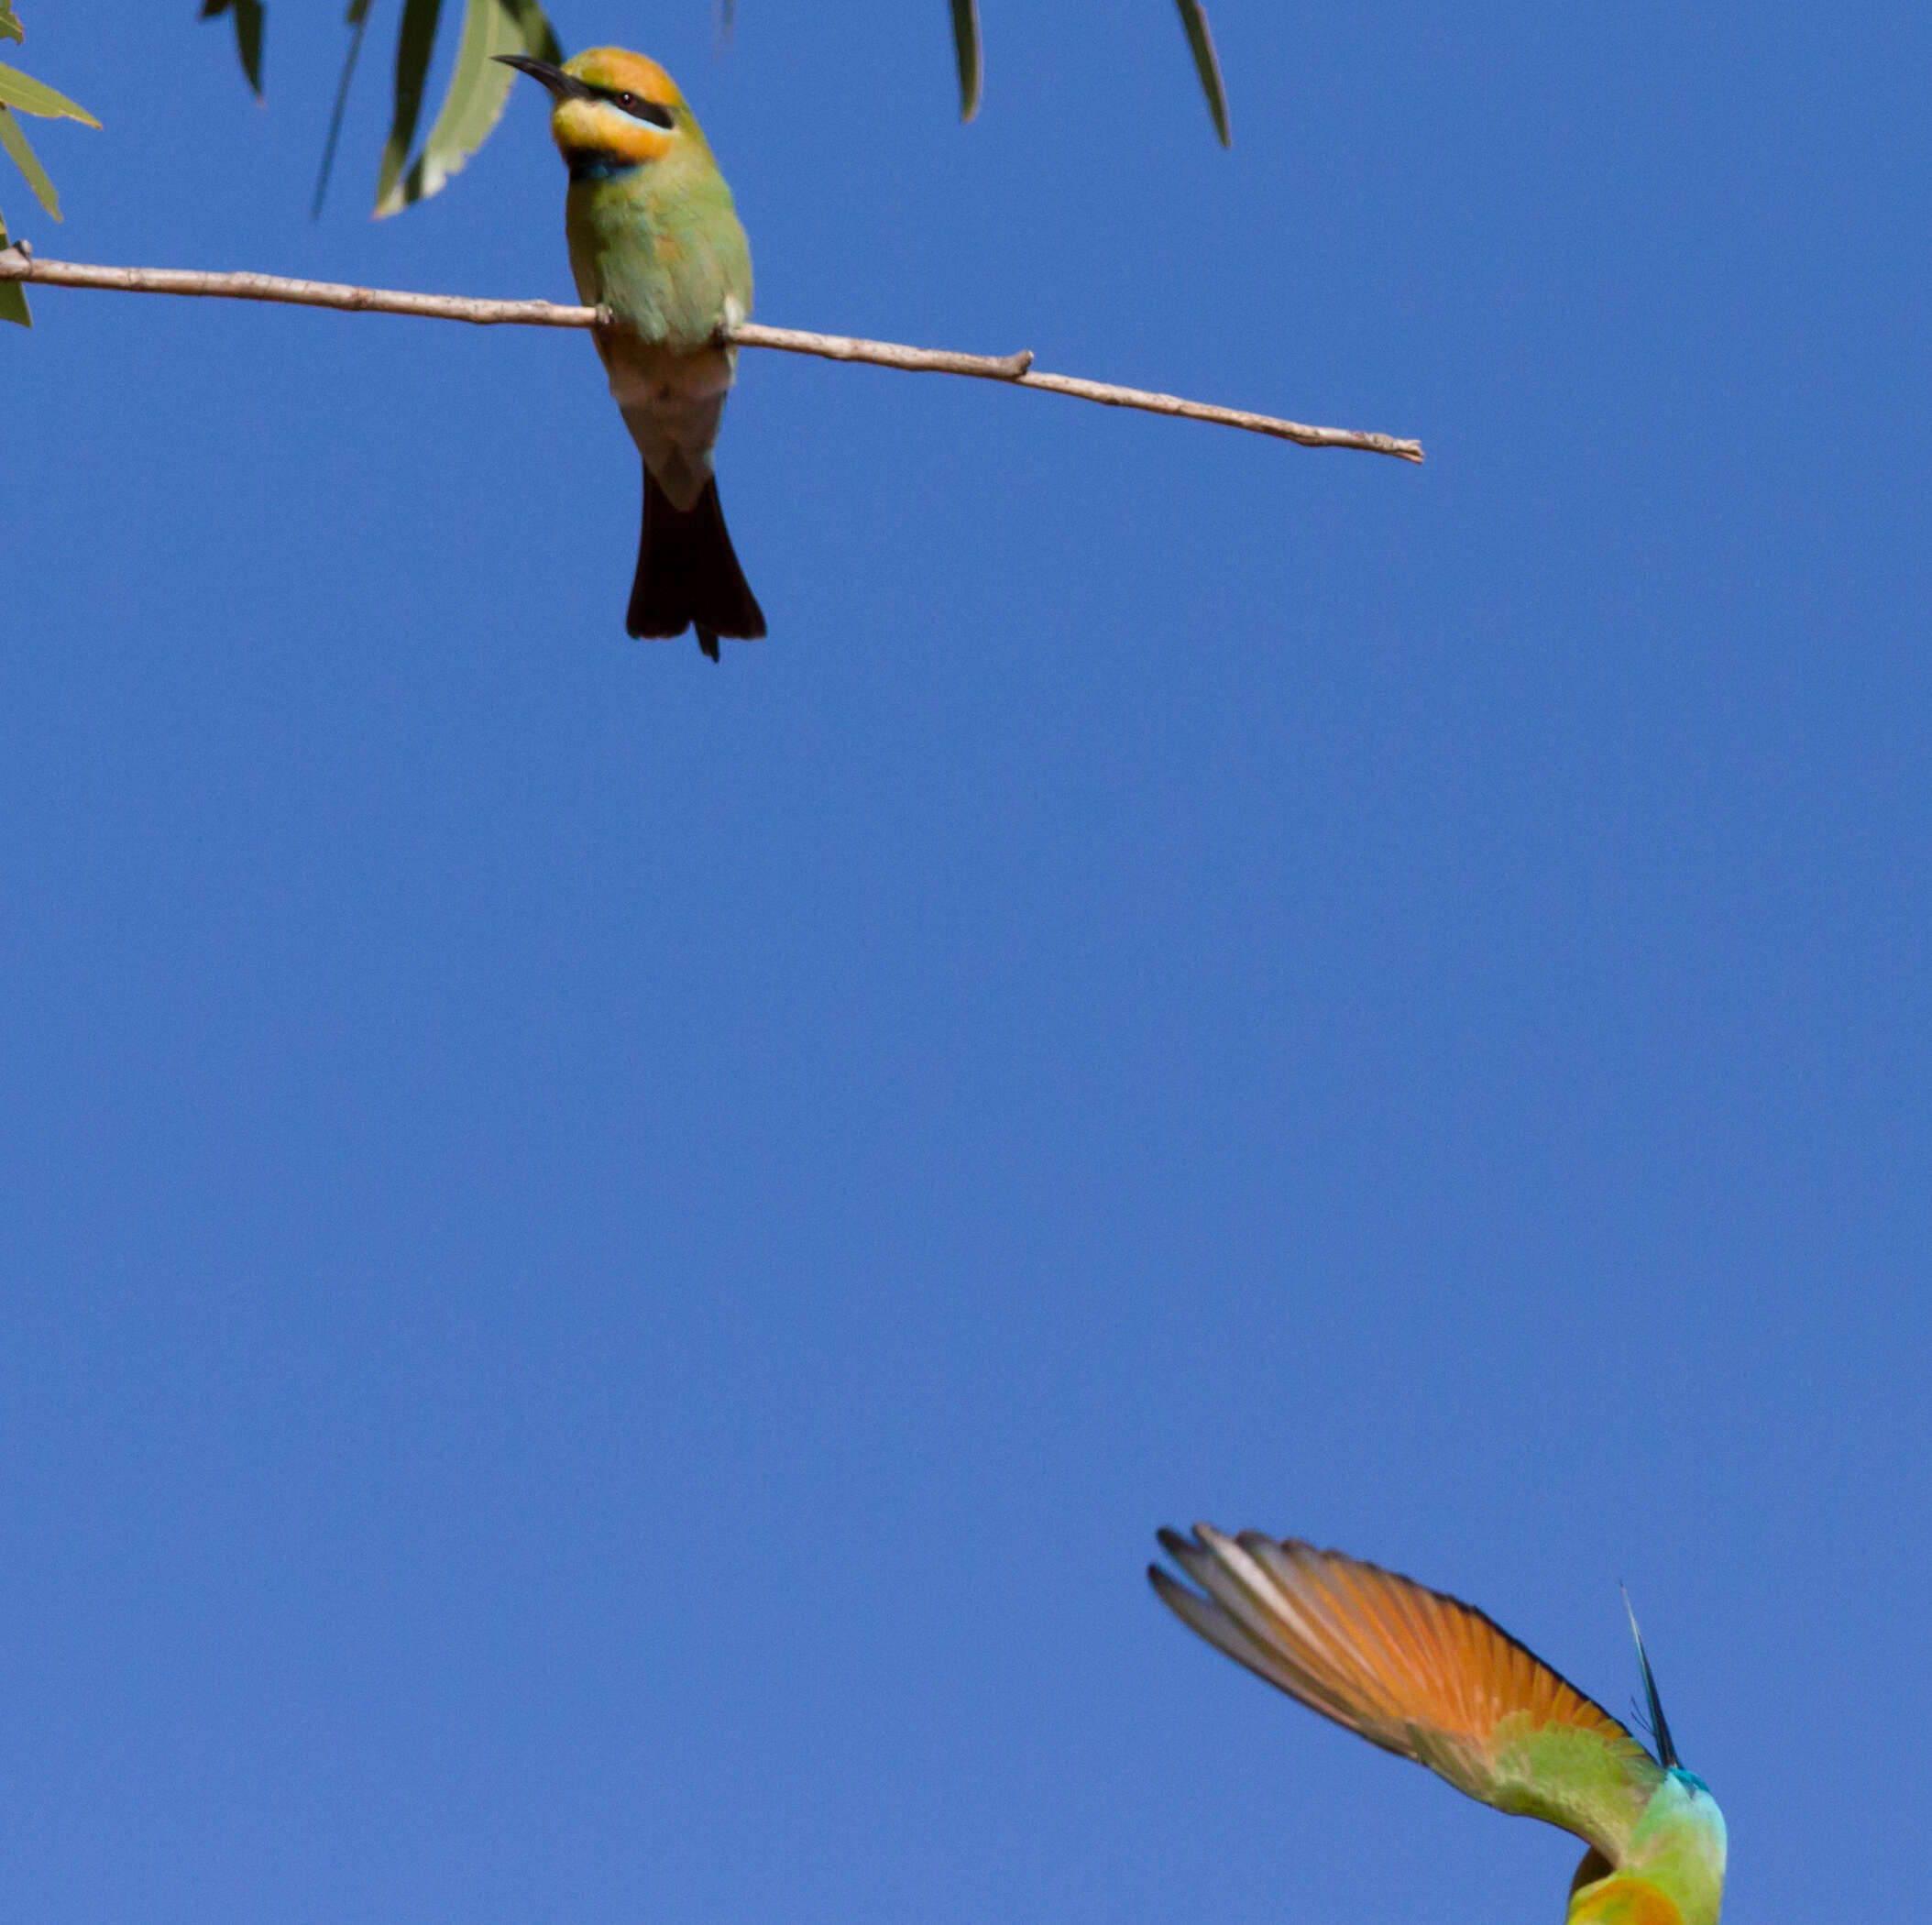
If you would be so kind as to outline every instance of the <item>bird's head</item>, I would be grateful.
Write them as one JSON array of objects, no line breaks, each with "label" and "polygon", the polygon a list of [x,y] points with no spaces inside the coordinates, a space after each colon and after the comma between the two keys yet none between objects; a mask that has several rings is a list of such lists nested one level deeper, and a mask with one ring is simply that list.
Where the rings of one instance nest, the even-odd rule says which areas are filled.
[{"label": "bird's head", "polygon": [[580,162],[601,160],[625,168],[660,160],[682,147],[703,149],[703,138],[674,81],[658,64],[641,55],[617,48],[598,48],[580,53],[561,67],[524,55],[495,57],[537,80],[554,97],[550,131],[558,148],[576,173]]}]

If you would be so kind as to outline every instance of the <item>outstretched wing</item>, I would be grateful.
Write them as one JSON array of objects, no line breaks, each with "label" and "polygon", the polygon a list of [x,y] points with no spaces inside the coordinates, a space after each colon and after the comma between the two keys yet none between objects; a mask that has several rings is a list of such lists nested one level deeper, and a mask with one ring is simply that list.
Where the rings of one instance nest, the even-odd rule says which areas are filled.
[{"label": "outstretched wing", "polygon": [[1385,1749],[1428,1766],[1465,1793],[1500,1810],[1546,1820],[1586,1840],[1614,1865],[1621,1864],[1630,1833],[1664,1771],[1625,1727],[1475,1608],[1375,1566],[1293,1539],[1277,1541],[1252,1531],[1231,1538],[1202,1524],[1191,1540],[1163,1529],[1161,1545],[1201,1590],[1191,1590],[1157,1565],[1148,1573],[1158,1593],[1184,1622],[1227,1655],[1308,1706]]}]

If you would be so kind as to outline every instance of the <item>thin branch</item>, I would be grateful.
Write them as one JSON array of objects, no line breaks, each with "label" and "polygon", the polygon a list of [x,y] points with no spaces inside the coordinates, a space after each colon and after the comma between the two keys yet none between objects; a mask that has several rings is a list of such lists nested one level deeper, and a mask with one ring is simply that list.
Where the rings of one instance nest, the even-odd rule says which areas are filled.
[{"label": "thin branch", "polygon": [[137,292],[226,298],[464,321],[486,324],[504,323],[582,328],[594,324],[598,311],[537,301],[481,300],[368,288],[253,273],[122,268],[23,258],[18,245],[0,256],[0,279],[42,284]]},{"label": "thin branch", "polygon": [[[0,253],[0,280],[137,292],[220,297],[496,324],[590,328],[609,318],[606,310],[532,300],[492,300],[385,290],[252,273],[121,268],[35,258],[24,243]],[[1064,394],[1101,403],[1235,427],[1309,446],[1361,449],[1419,463],[1424,458],[1421,443],[1378,433],[1321,427],[1165,394],[1033,370],[1030,351],[995,358],[744,323],[730,332],[735,344],[916,371],[939,372],[997,380],[1010,385]]]},{"label": "thin branch", "polygon": [[1009,356],[987,356],[775,327],[745,322],[730,331],[731,340],[739,346],[771,348],[841,361],[862,362],[912,371],[941,372],[1014,383],[1026,380],[1034,356],[1026,349]]}]

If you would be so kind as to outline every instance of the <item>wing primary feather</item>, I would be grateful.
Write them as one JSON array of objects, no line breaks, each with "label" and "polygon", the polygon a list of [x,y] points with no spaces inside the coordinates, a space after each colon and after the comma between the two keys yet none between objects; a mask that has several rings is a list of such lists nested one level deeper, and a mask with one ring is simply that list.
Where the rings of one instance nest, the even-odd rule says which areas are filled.
[{"label": "wing primary feather", "polygon": [[1157,1594],[1189,1627],[1235,1661],[1291,1696],[1304,1699],[1307,1688],[1299,1675],[1212,1599],[1203,1598],[1179,1582],[1159,1566],[1149,1564],[1147,1573]]},{"label": "wing primary feather", "polygon": [[1365,1723],[1359,1713],[1301,1666],[1250,1600],[1228,1587],[1228,1574],[1202,1567],[1203,1554],[1198,1547],[1178,1538],[1168,1546],[1189,1575],[1195,1578],[1208,1594],[1203,1597],[1187,1589],[1158,1566],[1148,1566],[1148,1576],[1159,1598],[1197,1634],[1264,1679],[1347,1728],[1381,1744],[1386,1743]]},{"label": "wing primary feather", "polygon": [[[1334,1622],[1332,1604],[1324,1590],[1320,1566],[1295,1555],[1308,1548],[1291,1542],[1280,1543],[1253,1532],[1242,1534],[1238,1541],[1250,1564],[1267,1569],[1283,1603],[1279,1614],[1287,1631],[1303,1640],[1311,1654],[1349,1679],[1354,1688],[1379,1700],[1385,1714],[1389,1702],[1373,1674],[1364,1669],[1351,1643]],[[1229,1541],[1206,1526],[1210,1544],[1225,1545]]]},{"label": "wing primary feather", "polygon": [[[1148,1578],[1158,1598],[1198,1634],[1278,1688],[1381,1748],[1425,1765],[1474,1798],[1570,1829],[1618,1864],[1662,1772],[1630,1732],[1474,1606],[1339,1552],[1247,1530],[1230,1537],[1203,1522],[1189,1536],[1163,1528],[1159,1542],[1181,1575],[1150,1565]],[[1646,1658],[1643,1669],[1667,1763],[1674,1763]]]},{"label": "wing primary feather", "polygon": [[1400,1733],[1400,1710],[1372,1669],[1365,1665],[1334,1616],[1319,1563],[1268,1559],[1267,1551],[1294,1552],[1306,1546],[1277,1545],[1258,1533],[1245,1533],[1233,1540],[1204,1524],[1196,1532],[1231,1575],[1247,1588],[1243,1595],[1248,1627],[1290,1662],[1301,1682],[1292,1694],[1347,1728],[1406,1756],[1414,1754]]}]

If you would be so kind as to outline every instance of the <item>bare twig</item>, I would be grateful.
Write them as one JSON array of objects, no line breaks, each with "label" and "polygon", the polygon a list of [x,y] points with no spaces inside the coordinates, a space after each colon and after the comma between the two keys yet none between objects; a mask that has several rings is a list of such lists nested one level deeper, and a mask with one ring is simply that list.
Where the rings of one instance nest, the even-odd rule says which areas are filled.
[{"label": "bare twig", "polygon": [[[605,310],[532,300],[492,300],[386,290],[253,273],[124,268],[38,259],[23,243],[0,253],[0,280],[126,292],[229,298],[496,324],[588,328],[609,319]],[[1383,434],[1321,427],[1147,390],[1033,370],[1027,350],[999,358],[746,324],[730,332],[736,344],[917,371],[950,373],[1069,395],[1103,404],[1224,424],[1310,446],[1358,449],[1420,463],[1424,457],[1421,443]]]},{"label": "bare twig", "polygon": [[597,309],[563,306],[539,300],[506,301],[434,295],[287,278],[251,272],[223,272],[112,267],[40,259],[19,246],[0,255],[0,280],[134,292],[216,297],[491,324],[513,324],[585,328],[598,320]]},{"label": "bare twig", "polygon": [[844,361],[862,362],[913,371],[931,371],[1014,382],[1026,376],[1034,358],[1028,349],[1009,356],[987,356],[775,327],[746,322],[730,330],[730,338],[739,346],[765,347]]}]

